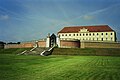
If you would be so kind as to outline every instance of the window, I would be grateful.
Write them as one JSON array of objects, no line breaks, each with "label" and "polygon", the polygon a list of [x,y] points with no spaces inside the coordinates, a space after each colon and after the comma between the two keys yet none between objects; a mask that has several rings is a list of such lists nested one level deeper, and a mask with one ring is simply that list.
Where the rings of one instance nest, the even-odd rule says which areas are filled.
[{"label": "window", "polygon": [[107,38],[106,39],[107,41]]},{"label": "window", "polygon": [[94,38],[93,39],[94,41]]},{"label": "window", "polygon": [[106,35],[108,35],[107,32]]},{"label": "window", "polygon": [[97,34],[98,36],[98,33]]},{"label": "window", "polygon": [[103,35],[103,33],[100,34]]},{"label": "window", "polygon": [[64,36],[64,34],[61,35]]},{"label": "window", "polygon": [[89,35],[91,36],[91,32]]},{"label": "window", "polygon": [[112,37],[111,40],[113,39]]},{"label": "window", "polygon": [[81,37],[81,34],[80,35]]},{"label": "window", "polygon": [[98,37],[97,40],[98,42]]},{"label": "window", "polygon": [[87,32],[86,35],[87,36],[88,36]]},{"label": "window", "polygon": [[72,35],[75,36],[75,34]]},{"label": "window", "polygon": [[71,34],[68,35],[71,36]]},{"label": "window", "polygon": [[103,38],[100,39],[103,41]]},{"label": "window", "polygon": [[67,35],[68,34],[64,35],[67,36]]},{"label": "window", "polygon": [[93,34],[94,36],[94,33]]},{"label": "window", "polygon": [[78,37],[78,34],[77,35]]},{"label": "window", "polygon": [[112,33],[111,34],[112,36]]},{"label": "window", "polygon": [[84,37],[84,32],[83,35]]}]

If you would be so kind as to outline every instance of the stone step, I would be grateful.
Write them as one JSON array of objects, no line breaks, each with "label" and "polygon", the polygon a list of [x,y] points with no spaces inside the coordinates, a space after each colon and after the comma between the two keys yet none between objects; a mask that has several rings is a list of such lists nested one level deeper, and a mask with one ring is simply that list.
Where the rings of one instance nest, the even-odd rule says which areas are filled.
[{"label": "stone step", "polygon": [[50,48],[37,48],[32,51],[28,51],[24,54],[33,55],[40,55],[44,50],[48,50]]}]

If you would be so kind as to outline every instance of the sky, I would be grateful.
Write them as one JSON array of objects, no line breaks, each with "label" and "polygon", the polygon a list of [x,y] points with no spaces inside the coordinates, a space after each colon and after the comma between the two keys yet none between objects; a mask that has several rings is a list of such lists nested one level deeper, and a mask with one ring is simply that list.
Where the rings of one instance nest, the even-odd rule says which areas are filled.
[{"label": "sky", "polygon": [[0,0],[0,41],[9,42],[27,41],[38,40],[42,38],[46,38],[46,37],[48,33],[52,34],[53,33],[57,34],[57,32],[61,30],[63,27],[70,26],[76,26],[103,25],[109,25],[112,29],[116,31],[117,36],[117,40],[120,41],[120,0]]}]

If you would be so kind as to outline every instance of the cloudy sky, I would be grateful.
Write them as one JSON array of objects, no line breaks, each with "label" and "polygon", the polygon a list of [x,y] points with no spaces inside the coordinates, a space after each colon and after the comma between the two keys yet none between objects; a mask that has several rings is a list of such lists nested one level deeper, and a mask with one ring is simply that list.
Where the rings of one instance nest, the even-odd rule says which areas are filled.
[{"label": "cloudy sky", "polygon": [[120,42],[120,0],[0,0],[0,41],[15,41],[13,42],[20,41],[26,41],[37,40],[43,38],[45,38],[48,33],[56,33],[65,26],[70,26],[96,25],[108,25],[117,32],[117,37]]}]

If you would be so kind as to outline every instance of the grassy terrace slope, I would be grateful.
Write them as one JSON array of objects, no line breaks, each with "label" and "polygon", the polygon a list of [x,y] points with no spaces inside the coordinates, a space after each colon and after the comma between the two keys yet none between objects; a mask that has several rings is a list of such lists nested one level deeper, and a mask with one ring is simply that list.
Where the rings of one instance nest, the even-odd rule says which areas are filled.
[{"label": "grassy terrace slope", "polygon": [[20,53],[25,50],[30,50],[30,48],[15,48],[11,49],[0,49],[0,54],[16,54]]},{"label": "grassy terrace slope", "polygon": [[[18,55],[14,54],[21,51],[21,49],[8,49],[6,50],[0,50],[0,76],[0,80],[120,80],[120,57],[106,56],[62,56],[53,55],[44,57],[40,56],[24,55]],[[5,53],[1,53],[2,51]]]},{"label": "grassy terrace slope", "polygon": [[120,48],[110,48],[112,49],[108,48],[83,48],[85,49],[77,48],[55,48],[52,54],[55,55],[85,55],[88,56],[89,55],[96,56],[94,55],[99,56],[97,55],[105,56],[109,55],[110,56],[120,56]]}]

